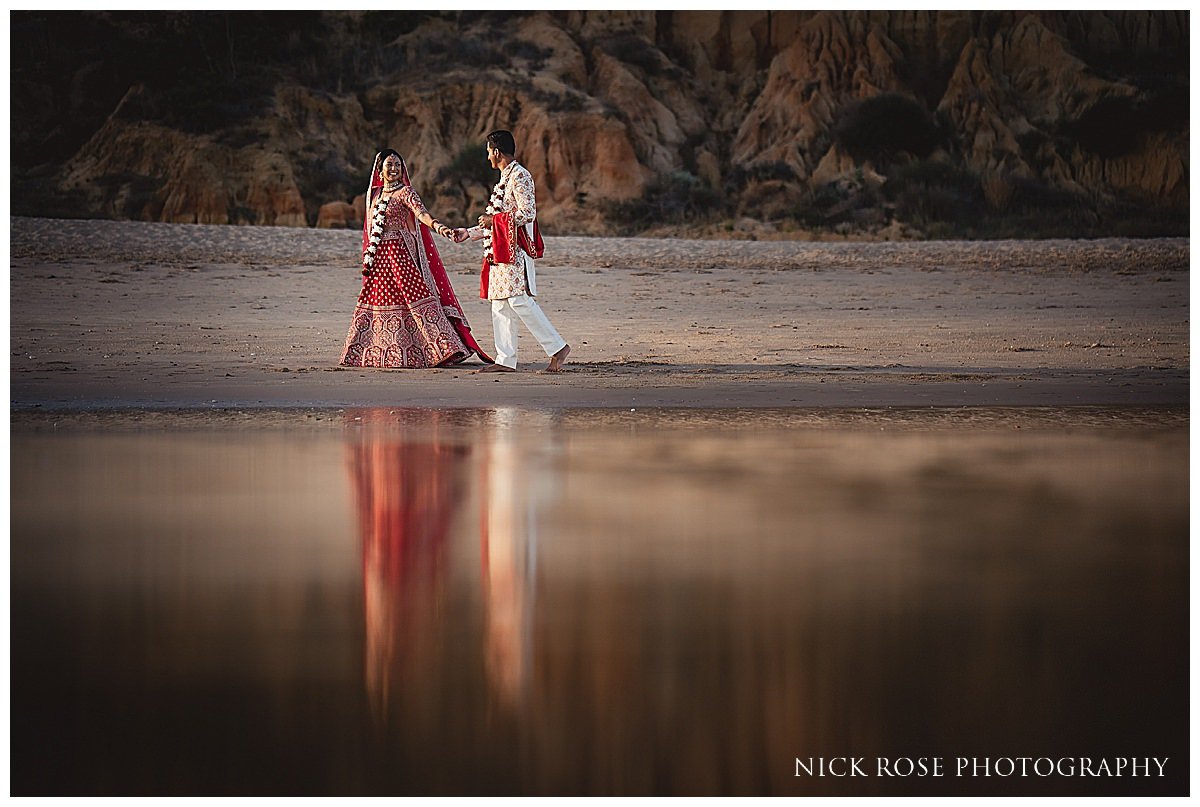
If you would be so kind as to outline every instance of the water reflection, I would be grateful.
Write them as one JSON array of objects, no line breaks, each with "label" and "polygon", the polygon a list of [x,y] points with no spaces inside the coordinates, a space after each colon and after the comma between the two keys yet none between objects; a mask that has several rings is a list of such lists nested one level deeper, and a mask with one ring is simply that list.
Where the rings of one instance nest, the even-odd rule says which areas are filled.
[{"label": "water reflection", "polygon": [[[639,419],[600,412],[591,428],[584,412],[389,410],[343,412],[334,431],[13,436],[13,768],[16,793],[596,794],[1179,793],[1187,791],[1187,428],[1176,415],[1154,428],[1091,426],[1087,430],[927,428],[880,432],[881,418],[840,416],[834,429],[773,412],[758,429],[726,412]],[[1170,756],[1165,780],[1049,778],[797,779],[794,758],[845,756]],[[1033,420],[997,413],[1006,426],[1069,422],[1069,413],[1041,413]]]},{"label": "water reflection", "polygon": [[381,438],[375,428],[393,422],[387,410],[368,410],[352,416],[361,436],[349,445],[349,465],[360,529],[363,561],[363,591],[366,632],[365,665],[367,691],[376,715],[386,715],[393,688],[404,683],[404,669],[427,663],[430,633],[427,629],[444,595],[447,542],[451,521],[461,504],[469,448],[446,440],[442,412],[430,411],[418,439]]},{"label": "water reflection", "polygon": [[518,710],[527,705],[533,650],[532,628],[536,597],[537,529],[538,517],[556,477],[550,474],[539,477],[539,484],[529,485],[517,437],[520,428],[540,425],[548,416],[538,412],[523,413],[513,408],[494,409],[487,439],[483,441],[483,483],[481,489],[483,512],[480,522],[481,571],[485,632],[485,668],[490,690],[496,703],[507,709]]},{"label": "water reflection", "polygon": [[[511,712],[525,705],[530,678],[537,549],[537,515],[555,483],[549,475],[530,485],[517,435],[542,424],[547,415],[502,408],[484,414],[476,423],[483,435],[471,445],[462,441],[463,416],[435,410],[356,410],[346,416],[358,433],[348,447],[350,476],[354,491],[363,556],[366,688],[378,720],[392,720],[391,695],[396,688],[410,685],[437,662],[430,655],[439,651],[439,615],[449,599],[452,526],[465,536],[473,527],[465,513],[478,506],[479,599],[482,605],[483,667],[492,704]],[[392,428],[403,423],[402,434]]]}]

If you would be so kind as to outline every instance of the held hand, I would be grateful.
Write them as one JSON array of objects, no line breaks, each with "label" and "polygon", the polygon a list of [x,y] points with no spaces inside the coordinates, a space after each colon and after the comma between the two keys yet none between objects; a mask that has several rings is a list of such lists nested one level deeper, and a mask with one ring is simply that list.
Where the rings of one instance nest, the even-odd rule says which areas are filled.
[{"label": "held hand", "polygon": [[466,228],[456,228],[453,232],[453,241],[456,243],[461,243],[467,240],[468,236]]}]

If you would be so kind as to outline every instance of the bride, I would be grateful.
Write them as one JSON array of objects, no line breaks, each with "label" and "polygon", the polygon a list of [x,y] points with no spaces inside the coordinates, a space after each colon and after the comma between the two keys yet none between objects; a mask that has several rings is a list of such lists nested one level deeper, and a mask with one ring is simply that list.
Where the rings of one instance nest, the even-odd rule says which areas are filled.
[{"label": "bride", "polygon": [[363,230],[362,259],[363,283],[339,364],[348,367],[425,368],[458,364],[474,354],[489,365],[493,361],[477,346],[432,239],[431,231],[457,242],[466,240],[466,229],[454,230],[432,218],[411,185],[406,163],[398,152],[389,148],[376,155],[366,196],[366,213]]}]

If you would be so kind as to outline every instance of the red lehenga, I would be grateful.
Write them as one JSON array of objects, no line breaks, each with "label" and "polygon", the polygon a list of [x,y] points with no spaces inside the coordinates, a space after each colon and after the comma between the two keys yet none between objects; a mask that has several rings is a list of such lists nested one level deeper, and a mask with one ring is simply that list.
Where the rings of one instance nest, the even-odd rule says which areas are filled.
[{"label": "red lehenga", "polygon": [[[427,211],[410,183],[406,165],[402,167],[402,188],[387,201],[382,238],[369,271],[365,269],[363,283],[339,364],[348,367],[426,368],[460,363],[476,353],[486,364],[492,361],[478,346],[451,285],[428,227],[418,220]],[[378,170],[381,160],[377,157],[368,194],[363,235],[363,255],[367,253],[374,203],[383,185]]]}]

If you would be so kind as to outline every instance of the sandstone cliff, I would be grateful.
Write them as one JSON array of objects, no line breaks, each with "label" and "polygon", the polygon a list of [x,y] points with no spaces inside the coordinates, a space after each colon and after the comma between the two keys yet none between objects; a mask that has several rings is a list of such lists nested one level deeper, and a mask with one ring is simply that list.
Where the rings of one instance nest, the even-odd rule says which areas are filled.
[{"label": "sandstone cliff", "polygon": [[386,144],[404,152],[426,204],[444,219],[466,220],[480,213],[489,189],[479,141],[493,127],[517,132],[520,158],[537,177],[541,221],[557,233],[631,231],[662,224],[753,218],[784,226],[920,232],[920,225],[1052,208],[1086,230],[1139,207],[1186,230],[1188,195],[1188,12],[614,12],[576,11],[516,14],[327,12],[318,14],[179,12],[148,14],[14,12],[12,95],[14,210],[208,223],[353,226],[373,153]]}]

